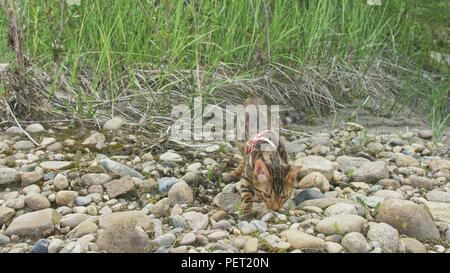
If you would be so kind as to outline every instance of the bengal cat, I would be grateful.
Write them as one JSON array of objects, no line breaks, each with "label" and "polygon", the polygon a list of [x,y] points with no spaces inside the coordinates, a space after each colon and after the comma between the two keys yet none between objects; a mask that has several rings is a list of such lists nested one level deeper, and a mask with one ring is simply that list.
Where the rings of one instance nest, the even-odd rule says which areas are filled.
[{"label": "bengal cat", "polygon": [[[277,210],[281,209],[285,203],[290,197],[301,167],[288,164],[288,155],[283,144],[271,130],[260,132],[260,136],[267,138],[255,138],[255,136],[249,138],[248,129],[249,118],[247,114],[237,118],[242,122],[245,118],[245,122],[246,140],[251,139],[251,141],[238,141],[237,145],[243,157],[238,167],[231,175],[236,179],[240,178],[241,210],[243,217],[247,218],[254,215],[252,209],[253,201],[262,201],[268,209]],[[251,97],[244,102],[244,106],[254,104],[258,110],[259,114],[267,115],[268,120],[270,120],[270,111],[265,112],[260,109],[259,105],[265,105],[264,100],[258,97]],[[272,144],[267,140],[268,136],[272,136],[277,144],[274,149],[269,150],[265,149],[261,149],[263,144]]]}]

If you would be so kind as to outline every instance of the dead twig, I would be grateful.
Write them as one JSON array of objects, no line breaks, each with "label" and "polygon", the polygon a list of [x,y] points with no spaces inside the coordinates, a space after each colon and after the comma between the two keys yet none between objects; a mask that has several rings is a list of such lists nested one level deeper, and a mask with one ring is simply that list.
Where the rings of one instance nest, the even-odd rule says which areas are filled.
[{"label": "dead twig", "polygon": [[15,116],[14,112],[12,110],[7,102],[5,98],[4,99],[4,103],[7,109],[13,118],[14,120],[17,125],[34,144],[39,147],[41,145],[35,141],[28,133],[29,132],[26,132],[20,124]]}]

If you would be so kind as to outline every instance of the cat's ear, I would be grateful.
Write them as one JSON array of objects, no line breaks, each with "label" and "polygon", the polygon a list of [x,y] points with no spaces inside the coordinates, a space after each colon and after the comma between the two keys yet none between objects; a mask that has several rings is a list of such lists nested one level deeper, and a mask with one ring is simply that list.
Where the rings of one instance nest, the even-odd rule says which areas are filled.
[{"label": "cat's ear", "polygon": [[266,165],[261,159],[257,159],[255,162],[254,173],[254,175],[258,181],[262,183],[270,181],[269,180],[270,174]]},{"label": "cat's ear", "polygon": [[301,166],[291,165],[289,165],[288,170],[287,178],[286,180],[295,185],[296,184],[297,184],[300,179],[300,172],[302,168]]}]

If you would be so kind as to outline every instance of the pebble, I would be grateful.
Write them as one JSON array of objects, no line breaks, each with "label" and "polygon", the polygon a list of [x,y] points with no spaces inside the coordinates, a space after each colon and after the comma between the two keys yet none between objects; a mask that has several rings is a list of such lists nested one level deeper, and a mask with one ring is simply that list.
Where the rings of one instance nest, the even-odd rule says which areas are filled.
[{"label": "pebble", "polygon": [[30,252],[33,253],[48,253],[48,249],[49,241],[45,239],[39,239],[34,245]]},{"label": "pebble", "polygon": [[316,199],[325,198],[325,194],[324,196],[319,190],[315,189],[307,189],[303,190],[294,197],[294,201],[297,206],[307,200]]},{"label": "pebble", "polygon": [[73,206],[75,203],[76,199],[78,196],[78,192],[74,191],[62,190],[64,191],[58,191],[56,194],[56,204],[60,206]]},{"label": "pebble", "polygon": [[159,158],[161,161],[168,162],[182,162],[183,160],[182,156],[174,152],[170,151],[169,151],[165,153],[160,155]]},{"label": "pebble", "polygon": [[196,236],[195,234],[191,232],[192,233],[186,233],[188,234],[184,235],[180,241],[180,245],[190,245],[194,244],[196,240]]},{"label": "pebble", "polygon": [[125,122],[119,117],[113,117],[113,118],[107,121],[103,126],[103,130],[107,131],[111,131],[119,129],[123,124]]},{"label": "pebble", "polygon": [[238,227],[243,235],[249,235],[254,233],[258,230],[256,226],[251,224],[246,221],[243,221],[238,224]]},{"label": "pebble", "polygon": [[273,248],[284,250],[288,249],[292,246],[287,242],[283,241],[276,235],[270,234],[272,235],[269,235],[264,238],[267,243]]},{"label": "pebble", "polygon": [[357,232],[350,232],[343,237],[342,242],[342,246],[346,249],[351,253],[367,253],[371,250],[370,249],[369,245],[365,238],[361,233]]},{"label": "pebble", "polygon": [[193,202],[193,192],[191,188],[186,182],[182,181],[180,181],[172,186],[169,191],[168,194],[168,198],[171,206],[173,206],[177,204],[189,204]]},{"label": "pebble", "polygon": [[57,174],[53,180],[53,184],[54,186],[57,191],[65,190],[69,187],[69,183],[66,177],[67,176],[65,176],[61,174]]}]

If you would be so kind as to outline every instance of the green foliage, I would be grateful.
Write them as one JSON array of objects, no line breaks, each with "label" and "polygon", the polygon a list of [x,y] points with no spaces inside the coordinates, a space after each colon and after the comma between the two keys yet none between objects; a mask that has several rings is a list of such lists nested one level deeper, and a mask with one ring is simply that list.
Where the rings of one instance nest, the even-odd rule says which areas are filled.
[{"label": "green foliage", "polygon": [[450,120],[450,103],[449,99],[450,93],[450,80],[446,81],[448,82],[443,82],[433,88],[431,96],[432,106],[429,117],[431,121],[433,133],[433,141],[435,145],[439,140],[443,129],[449,124]]},{"label": "green foliage", "polygon": [[[353,66],[362,67],[363,71],[355,72],[355,80],[362,79],[370,68],[377,65],[374,60],[384,59],[396,64],[412,64],[448,75],[448,68],[430,66],[429,57],[430,51],[448,52],[448,12],[450,5],[448,0],[383,0],[381,6],[368,6],[365,1],[345,0],[271,1],[259,0],[237,1],[226,0],[196,1],[175,0],[163,1],[139,0],[97,0],[75,1],[42,1],[17,0],[20,8],[19,15],[25,27],[25,53],[31,62],[44,66],[55,61],[68,69],[57,73],[70,73],[69,77],[72,84],[76,83],[83,72],[88,70],[93,82],[92,94],[79,94],[75,111],[81,116],[91,115],[95,113],[91,106],[82,101],[92,96],[97,99],[112,100],[122,92],[119,84],[121,77],[134,67],[150,67],[162,73],[156,80],[156,90],[163,92],[173,83],[167,83],[167,76],[176,71],[189,71],[193,79],[200,76],[196,74],[197,68],[212,74],[223,69],[231,70],[238,79],[252,79],[254,69],[297,73],[301,68],[310,67],[321,75],[327,75],[336,69],[337,64],[351,70]],[[406,86],[394,92],[404,92],[399,97],[406,101],[412,101],[416,98],[429,98],[428,89],[422,86],[420,73],[412,75],[407,79],[416,90],[411,90]],[[197,86],[187,86],[192,96],[200,95],[208,99],[223,82],[202,84],[201,79]],[[11,62],[14,57],[5,41],[0,44],[0,62]],[[0,40],[7,41],[7,15],[3,10],[0,14]],[[346,95],[351,99],[368,97],[364,90],[350,90]],[[343,96],[342,89],[348,90],[348,86],[335,86],[335,96]],[[394,81],[401,71],[385,71]],[[55,82],[52,89],[59,87]]]},{"label": "green foliage", "polygon": [[6,90],[4,84],[1,84],[0,82],[0,99],[4,98],[6,95]]},{"label": "green foliage", "polygon": [[[362,1],[345,0],[305,1],[265,1],[261,0],[241,1],[205,1],[200,4],[195,1],[173,0],[162,3],[140,0],[133,1],[123,0],[112,1],[101,0],[81,1],[80,5],[65,5],[62,16],[60,1],[28,1],[22,0],[21,4],[27,29],[26,36],[26,49],[35,60],[53,61],[57,57],[64,57],[75,76],[81,64],[89,66],[113,79],[114,74],[128,65],[145,62],[163,65],[169,70],[176,68],[194,68],[198,65],[207,65],[213,68],[221,63],[238,64],[251,67],[258,63],[308,64],[329,66],[334,58],[352,61],[369,60],[376,54],[403,48],[392,48],[402,42],[405,50],[410,50],[411,36],[416,40],[426,41],[417,30],[420,24],[411,25],[408,16],[413,17],[421,12],[422,4],[405,0],[385,1],[381,7],[369,6]],[[0,20],[2,28],[6,28],[6,20],[3,15]],[[438,13],[442,17],[445,12],[432,8],[433,14]]]}]

